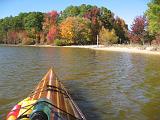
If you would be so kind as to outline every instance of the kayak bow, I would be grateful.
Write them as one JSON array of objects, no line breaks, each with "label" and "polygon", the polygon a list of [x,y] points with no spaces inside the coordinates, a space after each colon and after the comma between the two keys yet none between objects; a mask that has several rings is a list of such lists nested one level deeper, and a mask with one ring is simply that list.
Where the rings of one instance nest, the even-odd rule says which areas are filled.
[{"label": "kayak bow", "polygon": [[17,104],[12,109],[7,116],[7,120],[86,120],[84,116],[81,111],[68,93],[64,87],[58,79],[56,75],[53,70],[54,69],[50,69],[47,73],[39,83],[35,89],[28,97]]}]

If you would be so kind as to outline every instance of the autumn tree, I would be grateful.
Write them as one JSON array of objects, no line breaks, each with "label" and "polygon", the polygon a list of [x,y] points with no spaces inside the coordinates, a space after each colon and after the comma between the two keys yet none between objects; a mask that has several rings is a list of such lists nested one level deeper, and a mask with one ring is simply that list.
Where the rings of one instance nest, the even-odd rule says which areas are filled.
[{"label": "autumn tree", "polygon": [[82,44],[83,45],[92,43],[91,42],[91,36],[92,38],[91,34],[92,36],[91,31],[91,21],[85,18],[76,17],[75,20],[75,24],[74,22],[75,26],[74,24],[75,28],[74,29],[75,35],[75,39],[74,37],[75,41],[75,44]]},{"label": "autumn tree", "polygon": [[93,45],[94,44],[96,43],[96,37],[103,25],[103,27],[110,30],[115,29],[115,31],[119,39],[119,42],[117,43],[126,43],[128,39],[127,35],[128,27],[124,21],[123,19],[117,17],[117,19],[114,18],[114,13],[111,12],[111,11],[104,7],[99,8],[96,6],[81,4],[83,5],[77,6],[71,6],[67,7],[64,11],[62,11],[59,18],[60,22],[60,23],[68,17],[75,17],[77,16],[86,18],[90,20],[91,22],[91,31],[92,35],[91,40]]},{"label": "autumn tree", "polygon": [[26,32],[24,30],[24,18],[30,14],[31,13],[20,13],[19,15],[14,17],[10,16],[11,17],[6,17],[0,20],[0,35],[1,43],[10,44],[19,44],[25,37],[26,36],[20,37],[19,36],[23,35],[22,32]]},{"label": "autumn tree", "polygon": [[53,42],[56,38],[58,34],[58,30],[57,26],[55,26],[53,25],[49,30],[48,34],[47,35],[48,42],[49,44],[53,44]]},{"label": "autumn tree", "polygon": [[117,16],[114,22],[114,27],[116,34],[118,37],[118,43],[120,44],[129,42],[128,41],[128,35],[127,37],[128,33],[128,27],[123,19],[122,19],[118,17]]},{"label": "autumn tree", "polygon": [[90,26],[91,22],[87,19],[78,17],[68,17],[67,19],[60,24],[60,32],[62,39],[64,39],[68,42],[66,43],[73,44],[88,44],[90,42],[91,38],[91,33]]},{"label": "autumn tree", "polygon": [[[131,30],[129,34],[130,39],[132,43],[137,42],[137,43],[141,43],[143,46],[145,42],[146,29],[147,25],[147,21],[145,16],[137,16],[134,20],[132,25],[131,26]],[[135,39],[136,37],[136,41]]]},{"label": "autumn tree", "polygon": [[50,28],[54,25],[57,24],[58,15],[57,11],[53,11],[46,13],[44,16],[43,29],[44,32],[48,33]]},{"label": "autumn tree", "polygon": [[[118,43],[125,43],[126,39],[126,36],[127,26],[124,21],[120,18],[116,18],[114,17],[114,13],[108,9],[104,7],[99,8],[99,7],[91,5],[81,4],[83,5],[77,6],[70,6],[65,9],[59,13],[56,12],[58,11],[53,11],[46,13],[37,12],[21,13],[17,16],[13,17],[12,16],[1,19],[0,20],[0,42],[6,44],[10,43],[17,44],[21,43],[24,44],[52,44],[57,40],[61,45],[68,44],[96,44],[96,37],[99,33],[102,28],[103,27],[111,32],[111,31],[115,31],[115,32],[118,37]],[[63,39],[67,40],[67,42],[63,42],[63,44],[61,44],[61,40],[59,39]]]},{"label": "autumn tree", "polygon": [[67,41],[69,44],[73,44],[74,42],[74,22],[73,24],[74,20],[73,17],[68,17],[67,19],[63,21],[60,25],[60,30],[61,38],[63,39],[67,39]]},{"label": "autumn tree", "polygon": [[118,42],[118,38],[116,34],[114,29],[110,30],[109,29],[105,29],[103,26],[102,29],[101,28],[99,35],[101,45],[102,44],[107,45],[114,44]]},{"label": "autumn tree", "polygon": [[100,14],[101,25],[105,28],[110,30],[113,29],[114,25],[114,20],[115,22],[114,15],[111,11],[104,7],[101,7],[100,12],[101,16]]},{"label": "autumn tree", "polygon": [[132,31],[128,31],[128,37],[130,41],[130,45],[131,44],[135,43],[133,44],[139,44],[140,43],[140,39],[139,39],[138,35],[134,34]]},{"label": "autumn tree", "polygon": [[96,7],[90,8],[92,9],[87,12],[86,13],[84,16],[86,18],[90,20],[91,21],[91,25],[92,39],[92,44],[95,44],[96,42],[96,36],[97,36],[99,32],[101,27],[99,26],[101,26],[100,21],[100,8],[99,8],[95,6]]},{"label": "autumn tree", "polygon": [[57,22],[58,18],[59,15],[58,15],[57,11],[52,11],[47,13],[46,13],[44,18],[43,27],[43,33],[45,37],[46,40],[43,40],[43,41],[48,43],[49,44],[53,43],[55,38],[57,37],[58,33],[58,26]]}]

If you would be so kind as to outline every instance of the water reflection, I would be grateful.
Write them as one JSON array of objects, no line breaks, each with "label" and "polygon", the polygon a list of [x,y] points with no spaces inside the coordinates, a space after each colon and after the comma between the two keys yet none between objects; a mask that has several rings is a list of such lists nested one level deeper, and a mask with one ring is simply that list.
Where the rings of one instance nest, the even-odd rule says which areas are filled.
[{"label": "water reflection", "polygon": [[86,116],[88,120],[158,120],[160,112],[159,108],[160,98],[160,80],[159,82],[160,74],[160,66],[159,61],[160,57],[158,56],[124,53],[88,50],[90,49],[61,48],[36,48],[20,47],[22,48],[14,47],[11,48],[7,47],[0,47],[0,52],[0,117],[4,118],[6,112],[16,103],[28,95],[29,93],[39,81],[48,69],[53,65],[59,78],[63,83],[71,94],[73,98],[82,110]]}]

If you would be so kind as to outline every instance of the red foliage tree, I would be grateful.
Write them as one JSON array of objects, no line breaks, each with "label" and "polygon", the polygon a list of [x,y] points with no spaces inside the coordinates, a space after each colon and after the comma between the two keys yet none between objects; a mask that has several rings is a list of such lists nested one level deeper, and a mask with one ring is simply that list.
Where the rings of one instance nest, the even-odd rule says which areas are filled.
[{"label": "red foliage tree", "polygon": [[42,36],[46,36],[47,40],[41,40],[43,41],[47,41],[49,43],[53,43],[53,41],[56,37],[58,32],[57,25],[57,21],[58,15],[59,15],[57,11],[52,11],[45,14],[45,16],[43,26],[43,31],[44,35]]},{"label": "red foliage tree", "polygon": [[43,25],[43,29],[45,33],[48,33],[49,29],[54,25],[55,25],[57,21],[58,15],[57,11],[52,11],[47,13],[46,12]]},{"label": "red foliage tree", "polygon": [[130,39],[130,43],[139,43],[140,41],[139,37],[131,32],[130,30],[128,33],[128,38]]},{"label": "red foliage tree", "polygon": [[51,25],[56,23],[58,16],[58,12],[56,11],[52,11],[47,13],[49,21],[49,22]]},{"label": "red foliage tree", "polygon": [[92,9],[85,14],[84,13],[84,18],[90,19],[93,24],[96,25],[98,21],[99,18],[98,18],[100,15],[100,9],[96,7],[93,7]]},{"label": "red foliage tree", "polygon": [[11,44],[16,44],[16,42],[18,38],[17,32],[13,31],[9,31],[8,34],[8,43]]},{"label": "red foliage tree", "polygon": [[131,30],[129,34],[130,41],[131,40],[134,44],[135,42],[138,43],[136,42],[140,43],[140,41],[143,45],[144,43],[144,38],[146,33],[147,21],[145,16],[137,16],[134,20],[132,26],[131,25]]},{"label": "red foliage tree", "polygon": [[49,30],[48,35],[47,33],[48,43],[53,43],[54,39],[57,37],[58,31],[57,26],[55,26],[53,25]]},{"label": "red foliage tree", "polygon": [[132,26],[131,29],[133,33],[139,35],[140,34],[144,34],[142,33],[146,30],[147,22],[146,17],[144,16],[139,16],[135,18]]},{"label": "red foliage tree", "polygon": [[92,40],[94,45],[96,42],[96,37],[100,30],[100,8],[96,7],[91,8],[88,12],[87,11],[84,15],[84,18],[86,18],[90,20],[91,20],[91,25],[92,35]]}]

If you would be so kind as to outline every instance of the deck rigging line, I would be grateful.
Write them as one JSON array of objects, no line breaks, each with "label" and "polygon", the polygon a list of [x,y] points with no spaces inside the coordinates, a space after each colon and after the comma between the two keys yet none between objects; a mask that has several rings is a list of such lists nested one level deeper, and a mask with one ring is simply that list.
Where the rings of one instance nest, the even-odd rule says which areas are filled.
[{"label": "deck rigging line", "polygon": [[[23,107],[24,108],[28,106],[32,106],[29,108],[20,115],[16,120],[19,120],[23,118],[29,118],[29,115],[23,115],[33,107],[38,104],[43,102],[48,104],[52,106],[54,108],[49,108],[51,109],[55,108],[70,116],[76,120],[85,120],[82,118],[78,118],[75,116],[74,116],[71,114],[58,107],[51,103],[46,101],[39,101],[33,104],[28,105]],[[55,112],[54,110],[54,114],[58,114]],[[58,118],[60,115],[57,115]],[[21,107],[21,109],[22,109],[22,108]],[[17,110],[17,109],[16,108],[16,110]],[[53,110],[52,109],[52,111],[53,111]]]}]

